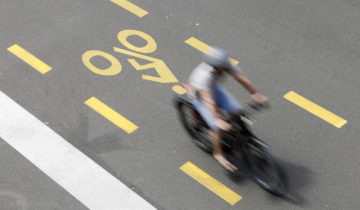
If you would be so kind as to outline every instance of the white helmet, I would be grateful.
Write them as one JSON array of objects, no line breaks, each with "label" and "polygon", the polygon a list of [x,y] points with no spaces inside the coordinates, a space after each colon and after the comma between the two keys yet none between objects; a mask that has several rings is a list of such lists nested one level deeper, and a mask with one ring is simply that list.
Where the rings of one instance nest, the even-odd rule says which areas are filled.
[{"label": "white helmet", "polygon": [[224,50],[220,48],[216,47],[212,47],[205,53],[204,57],[204,61],[210,65],[216,68],[218,68],[227,69],[231,67],[231,65],[229,61],[228,60],[229,56],[227,52]]}]

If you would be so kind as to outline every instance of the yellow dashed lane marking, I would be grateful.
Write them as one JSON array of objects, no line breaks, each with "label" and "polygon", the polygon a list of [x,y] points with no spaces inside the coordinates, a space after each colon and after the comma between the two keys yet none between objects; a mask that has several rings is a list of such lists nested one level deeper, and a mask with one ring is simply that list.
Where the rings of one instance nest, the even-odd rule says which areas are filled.
[{"label": "yellow dashed lane marking", "polygon": [[[185,43],[200,51],[204,53],[206,53],[211,47],[205,43],[193,37],[191,37],[185,41]],[[239,62],[236,60],[232,58],[227,59],[234,65],[237,65]]]},{"label": "yellow dashed lane marking", "polygon": [[344,119],[327,110],[296,93],[292,91],[291,91],[284,95],[284,98],[293,103],[299,106],[309,112],[315,115],[333,125],[338,128],[340,128],[348,122]]},{"label": "yellow dashed lane marking", "polygon": [[96,98],[95,97],[91,97],[91,98],[85,101],[84,103],[94,110],[107,119],[122,129],[129,134],[135,131],[138,127],[130,121],[125,118],[102,102]]},{"label": "yellow dashed lane marking", "polygon": [[197,181],[205,187],[223,199],[230,204],[233,205],[243,198],[242,197],[212,177],[190,162],[186,163],[180,167],[180,170],[191,177]]},{"label": "yellow dashed lane marking", "polygon": [[132,3],[127,0],[109,0],[112,2],[134,14],[141,18],[142,17],[144,16],[149,13],[143,9]]},{"label": "yellow dashed lane marking", "polygon": [[10,47],[7,50],[28,64],[41,73],[44,74],[50,71],[52,68],[46,64],[30,53],[18,45],[16,44],[15,44]]}]

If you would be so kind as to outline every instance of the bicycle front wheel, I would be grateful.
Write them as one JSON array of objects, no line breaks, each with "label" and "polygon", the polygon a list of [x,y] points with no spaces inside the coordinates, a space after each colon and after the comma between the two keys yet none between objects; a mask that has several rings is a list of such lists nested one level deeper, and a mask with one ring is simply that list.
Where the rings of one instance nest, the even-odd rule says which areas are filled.
[{"label": "bicycle front wheel", "polygon": [[251,138],[247,144],[246,161],[248,164],[253,180],[261,187],[265,190],[277,196],[281,196],[286,194],[288,189],[288,184],[287,175],[285,171],[281,166],[278,159],[264,142],[254,137],[249,137]]}]

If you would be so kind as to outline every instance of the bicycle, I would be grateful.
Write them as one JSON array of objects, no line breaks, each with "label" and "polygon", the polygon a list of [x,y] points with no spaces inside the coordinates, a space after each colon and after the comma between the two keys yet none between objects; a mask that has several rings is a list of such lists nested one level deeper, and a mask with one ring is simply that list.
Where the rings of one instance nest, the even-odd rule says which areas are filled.
[{"label": "bicycle", "polygon": [[[263,189],[277,196],[282,196],[286,194],[288,190],[288,185],[287,174],[280,164],[279,160],[276,156],[270,149],[267,144],[255,136],[248,127],[254,122],[243,113],[241,116],[232,116],[227,120],[231,127],[230,131],[223,133],[222,138],[223,149],[226,154],[232,154],[235,158],[244,160],[246,168],[249,173],[251,178]],[[185,95],[175,95],[174,104],[178,112],[181,123],[195,144],[206,152],[211,153],[213,148],[211,139],[208,135],[208,126],[197,111],[194,104],[196,97],[190,86],[183,84],[187,92]],[[248,104],[251,108],[258,111],[260,107],[255,104]]]}]

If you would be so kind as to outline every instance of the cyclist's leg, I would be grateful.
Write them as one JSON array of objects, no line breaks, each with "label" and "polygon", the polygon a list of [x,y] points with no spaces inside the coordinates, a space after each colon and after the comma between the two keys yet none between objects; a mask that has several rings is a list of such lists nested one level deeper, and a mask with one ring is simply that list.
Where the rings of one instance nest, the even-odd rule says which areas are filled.
[{"label": "cyclist's leg", "polygon": [[202,101],[198,98],[196,102],[194,104],[196,109],[205,122],[209,127],[211,129],[217,132],[220,131],[220,128],[216,125],[212,115],[211,113]]},{"label": "cyclist's leg", "polygon": [[238,101],[227,91],[225,89],[218,85],[216,85],[213,89],[213,93],[215,100],[216,103],[220,108],[233,115],[238,115],[242,113],[244,108],[240,105]]},{"label": "cyclist's leg", "polygon": [[197,110],[201,116],[210,128],[208,132],[213,142],[213,157],[226,169],[233,172],[237,170],[237,168],[226,159],[222,150],[221,135],[221,129],[216,125],[212,115],[208,109],[202,101],[198,98],[195,104],[195,106]]}]

